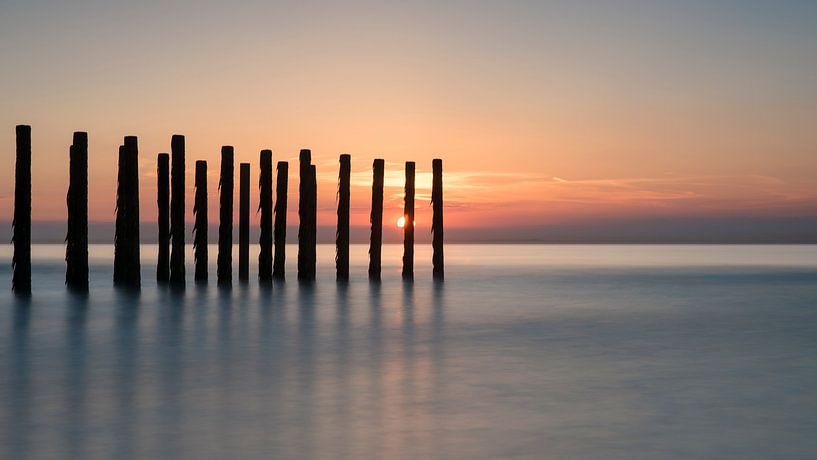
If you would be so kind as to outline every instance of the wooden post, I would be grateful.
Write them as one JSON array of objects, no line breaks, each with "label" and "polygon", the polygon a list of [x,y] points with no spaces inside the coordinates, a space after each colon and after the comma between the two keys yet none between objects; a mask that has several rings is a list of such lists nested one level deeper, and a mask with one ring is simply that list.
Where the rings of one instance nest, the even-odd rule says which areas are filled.
[{"label": "wooden post", "polygon": [[338,200],[337,219],[336,246],[336,281],[345,282],[349,281],[349,262],[350,218],[350,189],[351,157],[347,154],[342,154],[339,160],[339,177]]},{"label": "wooden post", "polygon": [[313,220],[312,215],[312,201],[313,182],[312,175],[313,169],[311,163],[311,151],[307,149],[301,149],[299,156],[299,170],[300,174],[299,193],[299,227],[298,242],[299,246],[298,257],[298,281],[310,281],[314,279],[311,275],[312,256],[310,254],[310,249],[312,245],[312,224]]},{"label": "wooden post", "polygon": [[261,150],[260,155],[259,190],[260,232],[259,242],[260,250],[258,264],[258,274],[259,282],[266,285],[272,281],[273,263],[273,202],[272,179],[272,154],[271,150]]},{"label": "wooden post", "polygon": [[245,283],[249,281],[249,219],[250,197],[250,163],[240,163],[240,186],[239,221],[239,281]]},{"label": "wooden post", "polygon": [[198,160],[195,164],[195,196],[193,213],[195,217],[195,222],[193,230],[194,234],[194,261],[195,265],[194,280],[199,283],[205,283],[208,278],[208,224],[207,185],[207,162],[203,160]]},{"label": "wooden post", "polygon": [[413,281],[414,273],[414,210],[415,188],[415,162],[406,162],[405,167],[405,191],[404,214],[405,223],[404,228],[404,246],[403,261],[402,278],[407,281]]},{"label": "wooden post", "polygon": [[170,158],[169,154],[165,153],[159,153],[157,159],[157,195],[158,217],[158,251],[157,274],[157,283],[162,284],[169,282],[170,278],[170,220],[169,216],[170,200],[170,172],[169,168]]},{"label": "wooden post", "polygon": [[317,233],[317,188],[316,165],[310,165],[309,170],[309,177],[311,189],[310,194],[309,221],[308,270],[309,281],[314,281],[316,278],[316,255]]},{"label": "wooden post", "polygon": [[433,279],[437,281],[444,281],[444,263],[443,246],[444,236],[443,213],[443,191],[442,168],[442,159],[433,159],[432,164],[433,173],[431,203],[433,208],[432,227],[432,238],[433,254],[432,258],[433,270]]},{"label": "wooden post", "polygon": [[233,225],[234,153],[232,146],[222,146],[222,152],[220,178],[219,186],[220,190],[220,208],[219,239],[217,267],[218,286],[230,286],[232,279],[232,233]]},{"label": "wooden post", "polygon": [[288,163],[284,161],[278,161],[277,166],[276,199],[275,206],[274,241],[275,251],[273,263],[273,279],[283,281],[285,278],[285,256],[287,213],[288,166]]},{"label": "wooden post", "polygon": [[75,132],[73,136],[73,143],[69,151],[69,187],[67,195],[67,206],[68,216],[66,242],[66,276],[65,283],[69,290],[85,294],[88,290],[88,184],[88,138],[86,132]]},{"label": "wooden post", "polygon": [[125,136],[124,145],[120,146],[119,159],[115,246],[114,263],[114,284],[120,287],[137,290],[141,288],[139,234],[139,212],[138,151],[137,138],[133,136]]},{"label": "wooden post", "polygon": [[381,275],[382,226],[383,208],[384,170],[384,159],[375,159],[373,163],[372,206],[370,215],[371,231],[369,253],[369,266],[368,270],[369,280],[374,281],[381,281]]},{"label": "wooden post", "polygon": [[185,199],[185,138],[181,135],[173,135],[171,142],[171,225],[170,229],[171,241],[170,276],[171,284],[181,287],[185,286],[185,270],[184,261],[185,225],[184,221]]},{"label": "wooden post", "polygon": [[31,294],[31,127],[26,125],[17,125],[16,130],[16,156],[15,179],[13,234],[12,240],[14,245],[12,263],[13,267],[12,288],[15,294],[26,296]]}]

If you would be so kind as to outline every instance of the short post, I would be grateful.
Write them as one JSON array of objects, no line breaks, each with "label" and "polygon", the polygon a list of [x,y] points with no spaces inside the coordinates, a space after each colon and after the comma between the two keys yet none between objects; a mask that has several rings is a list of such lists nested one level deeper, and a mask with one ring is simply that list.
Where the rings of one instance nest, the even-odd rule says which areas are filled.
[{"label": "short post", "polygon": [[415,190],[415,163],[410,161],[405,163],[405,191],[404,214],[404,246],[402,276],[403,280],[408,281],[413,281],[414,275],[414,212]]},{"label": "short post", "polygon": [[259,242],[260,250],[258,262],[258,274],[259,282],[266,285],[272,281],[273,263],[273,205],[272,176],[272,150],[261,150],[260,155],[259,188],[259,204],[258,209],[260,213],[260,231]]},{"label": "short post", "polygon": [[382,226],[383,210],[384,168],[384,159],[374,159],[373,166],[372,201],[371,213],[370,216],[371,230],[369,252],[369,262],[368,275],[370,281],[381,281],[381,275]]},{"label": "short post", "polygon": [[193,231],[194,237],[193,248],[194,246],[194,262],[195,266],[194,277],[195,282],[200,283],[206,283],[208,278],[208,224],[207,183],[207,162],[203,160],[198,160],[195,164],[195,192],[194,207],[193,211],[195,219]]},{"label": "short post", "polygon": [[31,294],[31,127],[26,125],[17,125],[16,130],[16,155],[13,235],[12,239],[14,247],[12,263],[13,267],[12,289],[16,295],[27,296]]},{"label": "short post", "polygon": [[221,164],[219,188],[220,189],[219,228],[217,271],[218,285],[223,286],[229,286],[232,281],[232,244],[234,173],[234,152],[232,146],[223,146],[221,153]]},{"label": "short post", "polygon": [[84,293],[88,292],[89,283],[88,276],[88,140],[86,132],[75,132],[73,136],[73,143],[69,151],[69,187],[67,197],[67,208],[68,216],[66,242],[66,277],[65,282],[68,289],[75,292]]},{"label": "short post", "polygon": [[432,162],[433,175],[432,180],[432,189],[431,202],[433,210],[432,225],[432,240],[433,254],[432,258],[433,272],[433,279],[437,281],[444,281],[444,263],[443,246],[444,236],[443,213],[443,191],[442,168],[442,159],[434,159]]},{"label": "short post", "polygon": [[274,232],[274,250],[273,271],[272,275],[273,279],[281,281],[285,280],[285,256],[287,213],[288,166],[288,162],[282,161],[278,161],[277,166],[276,199],[274,213],[275,213]]},{"label": "short post", "polygon": [[181,287],[185,285],[184,247],[185,241],[185,224],[184,220],[185,200],[185,138],[181,135],[173,135],[171,142],[171,216],[171,225],[170,229],[171,241],[170,274],[170,281],[174,286]]},{"label": "short post", "polygon": [[138,163],[138,148],[136,136],[125,136],[124,145],[120,146],[118,180],[115,245],[114,252],[114,284],[119,287],[137,290],[141,288],[139,233],[139,202]]},{"label": "short post", "polygon": [[157,273],[157,283],[162,284],[169,282],[170,278],[170,220],[169,216],[170,204],[170,156],[166,153],[159,153],[157,159],[157,195],[158,217],[158,250]]},{"label": "short post", "polygon": [[339,175],[338,198],[336,244],[336,281],[345,282],[349,281],[349,254],[350,232],[350,189],[351,157],[347,154],[342,154],[339,160]]},{"label": "short post", "polygon": [[249,219],[250,197],[250,163],[240,163],[240,192],[239,215],[239,282],[246,283],[249,279]]}]

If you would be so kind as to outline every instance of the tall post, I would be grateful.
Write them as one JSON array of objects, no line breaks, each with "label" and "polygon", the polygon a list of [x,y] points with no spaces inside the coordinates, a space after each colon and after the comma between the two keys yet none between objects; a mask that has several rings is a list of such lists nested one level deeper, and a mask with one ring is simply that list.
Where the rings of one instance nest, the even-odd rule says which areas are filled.
[{"label": "tall post", "polygon": [[24,296],[30,295],[31,291],[31,127],[26,125],[17,125],[16,130],[16,155],[14,209],[13,230],[13,242],[14,246],[12,263],[13,267],[12,289],[16,294]]},{"label": "tall post", "polygon": [[433,272],[433,279],[437,281],[444,281],[444,261],[443,246],[444,236],[443,213],[443,196],[442,163],[442,159],[433,159],[432,164],[433,175],[432,182],[432,189],[431,202],[433,210],[432,225],[432,238],[433,254],[432,258]]},{"label": "tall post", "polygon": [[69,187],[66,200],[68,214],[66,244],[66,276],[65,283],[69,290],[81,293],[87,293],[89,284],[88,275],[88,164],[88,138],[86,132],[74,132],[73,141],[69,151]]},{"label": "tall post", "polygon": [[219,187],[220,191],[219,234],[217,269],[218,286],[229,286],[232,281],[232,241],[233,219],[234,163],[234,152],[232,146],[223,146],[221,153],[221,163]]},{"label": "tall post", "polygon": [[336,244],[336,277],[337,281],[345,282],[349,280],[349,262],[350,218],[350,191],[351,157],[347,154],[342,154],[339,160],[339,175],[338,198],[337,221]]},{"label": "tall post", "polygon": [[249,281],[249,220],[250,198],[250,163],[240,163],[240,186],[239,221],[239,281],[245,283]]},{"label": "tall post", "polygon": [[311,151],[307,149],[302,149],[299,154],[299,174],[300,178],[299,189],[299,207],[298,212],[299,216],[298,253],[298,281],[309,281],[312,279],[310,275],[310,258],[309,250],[311,242],[311,202],[312,185],[311,175],[312,171],[311,164]]},{"label": "tall post", "polygon": [[309,220],[308,271],[309,280],[313,282],[316,278],[316,255],[317,233],[317,184],[316,167],[313,163],[309,168],[309,177],[311,189],[310,194]]},{"label": "tall post", "polygon": [[203,160],[198,160],[195,164],[195,195],[193,212],[195,217],[195,221],[193,230],[194,234],[194,261],[195,265],[194,280],[198,283],[203,283],[207,281],[208,277],[208,220],[207,191],[207,162]]},{"label": "tall post", "polygon": [[258,209],[260,212],[260,233],[259,242],[260,250],[258,262],[258,274],[259,282],[266,285],[272,281],[273,263],[273,202],[272,179],[272,154],[271,150],[261,150],[260,155],[259,188],[259,202]]},{"label": "tall post", "polygon": [[368,270],[369,280],[374,281],[381,281],[381,275],[382,226],[383,210],[384,168],[384,159],[374,159],[373,166],[372,203],[370,218],[371,230],[369,253],[369,266]]},{"label": "tall post", "polygon": [[402,277],[404,281],[412,281],[414,277],[414,212],[415,190],[415,162],[406,162],[405,167],[405,191],[404,214],[405,223],[404,226],[404,247]]},{"label": "tall post", "polygon": [[136,136],[125,136],[124,145],[120,146],[119,159],[116,224],[114,256],[114,284],[120,287],[137,290],[141,287],[139,233],[139,198],[138,169],[138,149]]},{"label": "tall post", "polygon": [[171,225],[170,229],[171,239],[170,280],[172,285],[183,287],[185,283],[184,249],[185,233],[184,213],[185,207],[185,138],[181,135],[173,135],[171,142]]},{"label": "tall post", "polygon": [[170,202],[170,171],[169,167],[170,161],[170,156],[166,153],[159,153],[157,159],[157,195],[158,217],[158,250],[157,273],[157,283],[162,284],[169,282],[170,278],[170,220],[169,216]]},{"label": "tall post", "polygon": [[288,168],[288,163],[280,160],[277,164],[276,199],[274,212],[275,216],[274,229],[274,250],[273,271],[272,275],[273,279],[281,281],[285,280],[285,256],[287,213]]}]

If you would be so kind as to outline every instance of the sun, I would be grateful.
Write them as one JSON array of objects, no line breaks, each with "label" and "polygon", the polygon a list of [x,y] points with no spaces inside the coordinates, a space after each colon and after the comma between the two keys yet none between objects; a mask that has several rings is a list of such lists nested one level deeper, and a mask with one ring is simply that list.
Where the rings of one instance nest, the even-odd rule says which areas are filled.
[{"label": "sun", "polygon": [[397,223],[397,227],[402,228],[406,227],[405,226],[406,221],[405,216],[402,216],[398,218]]}]

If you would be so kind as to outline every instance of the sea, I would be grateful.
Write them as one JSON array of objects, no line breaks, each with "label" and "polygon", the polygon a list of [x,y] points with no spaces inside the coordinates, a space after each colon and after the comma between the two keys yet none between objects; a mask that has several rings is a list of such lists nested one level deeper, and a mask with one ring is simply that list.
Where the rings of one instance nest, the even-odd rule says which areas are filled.
[{"label": "sea", "polygon": [[[0,458],[139,459],[188,458],[371,459],[817,459],[817,245],[454,245],[445,247],[446,282],[431,281],[431,247],[417,246],[415,282],[400,279],[402,245],[384,246],[382,283],[367,281],[367,245],[351,247],[351,282],[335,283],[333,245],[319,245],[317,282],[308,286],[296,282],[297,246],[287,247],[287,281],[268,288],[259,286],[254,262],[249,283],[217,289],[213,266],[207,286],[192,283],[192,247],[186,252],[188,286],[183,291],[156,286],[156,246],[142,245],[142,290],[137,295],[112,288],[112,246],[90,246],[91,292],[86,297],[67,293],[63,245],[34,245],[32,268],[33,297],[18,299],[11,292],[11,246],[0,247]],[[216,247],[210,247],[210,262],[216,263]]]}]

